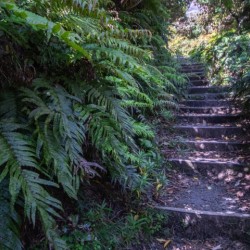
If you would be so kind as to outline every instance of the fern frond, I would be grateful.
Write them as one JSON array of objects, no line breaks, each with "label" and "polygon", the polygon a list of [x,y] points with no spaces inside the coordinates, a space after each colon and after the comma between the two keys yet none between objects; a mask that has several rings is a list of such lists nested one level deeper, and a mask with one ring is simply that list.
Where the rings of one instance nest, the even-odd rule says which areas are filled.
[{"label": "fern frond", "polygon": [[21,105],[18,103],[18,99],[16,97],[16,93],[15,93],[12,91],[2,91],[2,93],[0,93],[0,118],[3,119],[15,119],[18,115],[18,105]]},{"label": "fern frond", "polygon": [[135,68],[139,68],[140,66],[137,60],[133,57],[129,55],[118,49],[109,48],[105,47],[100,47],[100,46],[96,44],[92,44],[85,47],[89,50],[93,52],[93,59],[97,61],[98,62],[99,61],[108,60],[112,62],[113,64],[124,67],[128,67],[132,69]]},{"label": "fern frond", "polygon": [[76,191],[72,184],[74,168],[78,165],[83,157],[82,147],[85,137],[86,130],[84,125],[84,121],[77,116],[74,109],[74,103],[80,103],[80,100],[72,96],[61,87],[53,87],[44,79],[37,79],[35,83],[35,90],[33,91],[26,89],[23,90],[23,102],[27,103],[30,107],[27,111],[31,120],[35,120],[36,128],[38,154],[43,156],[46,164],[48,166],[52,165],[59,182],[63,187],[69,196],[76,198]]},{"label": "fern frond", "polygon": [[[30,141],[28,137],[17,131],[19,129],[23,126],[6,121],[0,121],[0,165],[3,169],[0,175],[1,182],[9,174],[9,184],[10,202],[12,209],[21,191],[24,197],[24,209],[25,215],[35,224],[38,209],[40,215],[46,215],[50,220],[54,222],[53,216],[60,217],[57,211],[62,209],[60,201],[50,196],[44,187],[50,186],[53,187],[58,187],[54,182],[40,178],[39,174],[34,171],[39,170],[34,142]],[[40,217],[43,222],[52,232],[54,228],[50,225],[46,224],[45,217]],[[56,233],[54,237],[60,239]],[[54,247],[58,249],[56,245]]]},{"label": "fern frond", "polygon": [[[98,7],[98,0],[55,0],[47,1],[49,0],[44,0],[44,1],[36,3],[36,10],[42,12],[44,16],[45,15],[52,17],[55,15],[61,15],[61,17],[65,16],[65,15],[69,14],[80,15],[78,16],[84,15],[95,12],[99,12],[104,13]],[[51,10],[51,12],[46,12],[46,8]]]},{"label": "fern frond", "polygon": [[139,58],[137,59],[141,61],[143,60],[141,59],[150,59],[151,53],[150,51],[147,51],[138,47],[138,46],[133,45],[123,39],[114,38],[109,36],[107,37],[103,37],[102,34],[96,34],[95,40],[99,41],[100,45],[106,46],[108,48],[118,49],[122,51],[128,55]]},{"label": "fern frond", "polygon": [[123,107],[135,109],[151,109],[154,107],[149,104],[144,102],[140,102],[133,100],[124,100],[122,104]]},{"label": "fern frond", "polygon": [[61,25],[60,23],[55,23],[42,16],[40,16],[36,14],[20,8],[16,5],[12,3],[2,2],[1,4],[0,2],[0,7],[1,7],[10,12],[10,14],[15,16],[16,19],[19,19],[20,22],[24,22],[32,27],[36,30],[42,30],[47,32],[47,36],[49,37],[53,34],[59,38],[62,41],[74,50],[76,51],[84,57],[90,60],[90,56],[88,52],[80,45],[79,46],[79,41],[83,41],[81,37],[75,33],[70,31],[66,31]]},{"label": "fern frond", "polygon": [[20,219],[18,215],[11,205],[10,204],[10,200],[8,186],[8,181],[2,181],[0,184],[0,202],[1,206],[0,213],[1,218],[5,218],[1,220],[0,221],[0,247],[1,249],[12,250],[12,249],[21,250],[22,248],[22,244],[20,240]]},{"label": "fern frond", "polygon": [[[90,109],[91,110],[92,108],[96,108],[100,111],[108,112],[117,123],[125,134],[132,136],[133,132],[132,131],[131,119],[129,116],[128,112],[124,109],[122,107],[122,102],[119,98],[119,92],[117,92],[114,88],[110,88],[105,86],[101,86],[95,85],[93,86],[86,86],[85,89],[87,97],[88,103],[93,103],[97,104],[97,106],[89,105]],[[103,83],[104,82],[108,79],[103,79]],[[91,112],[95,110],[93,109],[94,110],[90,111]]]},{"label": "fern frond", "polygon": [[69,30],[73,28],[78,34],[84,37],[88,35],[89,36],[91,37],[94,36],[100,37],[101,29],[100,21],[98,19],[86,16],[82,17],[80,16],[70,15],[64,20],[63,25]]},{"label": "fern frond", "polygon": [[136,134],[137,135],[144,138],[148,138],[151,139],[155,137],[155,135],[151,127],[148,125],[144,123],[140,122],[137,122],[133,123],[133,128]]}]

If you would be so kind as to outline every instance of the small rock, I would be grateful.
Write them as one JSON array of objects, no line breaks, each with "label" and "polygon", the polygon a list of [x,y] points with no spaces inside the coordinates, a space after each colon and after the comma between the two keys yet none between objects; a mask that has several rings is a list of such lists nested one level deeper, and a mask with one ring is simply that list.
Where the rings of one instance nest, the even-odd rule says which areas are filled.
[{"label": "small rock", "polygon": [[221,245],[219,245],[213,248],[211,249],[214,250],[218,250],[222,249]]},{"label": "small rock", "polygon": [[235,184],[234,186],[236,187],[239,186],[239,185],[241,181],[239,179]]}]

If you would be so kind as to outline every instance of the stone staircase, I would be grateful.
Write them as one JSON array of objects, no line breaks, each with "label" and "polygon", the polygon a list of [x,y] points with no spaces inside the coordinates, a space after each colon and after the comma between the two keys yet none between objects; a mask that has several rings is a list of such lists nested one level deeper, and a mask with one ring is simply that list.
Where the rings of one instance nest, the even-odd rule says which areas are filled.
[{"label": "stone staircase", "polygon": [[[180,111],[177,117],[178,123],[174,128],[177,134],[183,137],[183,142],[190,150],[182,154],[176,153],[169,161],[173,167],[173,174],[169,176],[169,180],[173,187],[170,187],[161,198],[161,205],[155,206],[159,209],[165,210],[173,213],[184,220],[189,216],[189,222],[188,227],[192,232],[196,230],[204,231],[204,223],[211,226],[210,232],[214,230],[218,233],[227,234],[245,238],[249,237],[249,245],[250,243],[250,215],[250,164],[249,160],[250,152],[249,133],[246,120],[241,112],[240,108],[230,97],[229,89],[225,87],[220,87],[210,86],[205,76],[204,65],[197,63],[182,63],[182,72],[187,74],[190,80],[190,84],[186,98],[180,104]],[[206,228],[205,237],[209,235]],[[178,186],[178,182],[182,184]]]}]

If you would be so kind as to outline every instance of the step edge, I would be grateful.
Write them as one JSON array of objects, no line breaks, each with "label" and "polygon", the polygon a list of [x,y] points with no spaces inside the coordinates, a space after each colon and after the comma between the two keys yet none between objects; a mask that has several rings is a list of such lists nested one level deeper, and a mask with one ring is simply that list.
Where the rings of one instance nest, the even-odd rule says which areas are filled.
[{"label": "step edge", "polygon": [[[204,143],[211,144],[232,145],[242,145],[247,146],[245,145],[250,145],[250,141],[245,142],[237,141],[228,141],[212,140],[183,140],[184,143]],[[215,137],[214,139],[216,139]]]},{"label": "step edge", "polygon": [[232,129],[241,129],[241,131],[243,127],[231,126],[222,126],[214,125],[206,126],[202,125],[198,126],[192,125],[175,125],[177,126],[173,126],[173,128],[193,128],[198,129],[196,128],[207,129],[219,129],[217,128],[222,129],[222,128],[225,129],[229,128]]},{"label": "step edge", "polygon": [[[227,167],[245,167],[249,167],[246,163],[242,163],[235,161],[212,161],[214,159],[210,158],[204,158],[204,160],[191,159],[177,158],[171,158],[167,160],[171,163],[172,162],[178,162],[180,164],[184,163],[182,162],[189,164],[205,164],[222,165],[228,165]],[[210,159],[211,161],[209,161]]]},{"label": "step edge", "polygon": [[233,100],[231,99],[232,100],[228,99],[230,100],[225,99],[227,100],[214,100],[212,99],[208,100],[210,99],[206,100],[202,100],[188,99],[184,99],[186,100],[179,102],[181,103],[193,101],[191,102],[229,102]]},{"label": "step edge", "polygon": [[189,96],[192,95],[223,95],[230,94],[230,92],[220,92],[216,93],[212,92],[214,93],[204,92],[206,93],[191,93],[185,94]]},{"label": "step edge", "polygon": [[[231,163],[231,164],[240,165],[240,166],[244,164],[244,163],[245,162],[241,163],[237,161],[230,160],[226,161],[222,161],[218,160],[214,161],[215,159],[213,158],[202,158],[200,157],[199,159],[195,159],[179,158],[169,158],[168,161],[176,161],[189,162],[206,163],[216,163],[220,164]],[[215,152],[213,151],[207,151],[210,152]]]},{"label": "step edge", "polygon": [[187,118],[191,117],[206,118],[211,117],[215,118],[219,117],[217,118],[226,117],[242,117],[242,115],[240,114],[200,114],[198,115],[189,114],[185,115],[176,115],[177,118]]},{"label": "step edge", "polygon": [[185,106],[181,106],[178,108],[184,108],[199,109],[211,109],[216,108],[220,109],[219,108],[223,109],[224,108],[229,109],[232,108],[230,109],[235,108],[237,109],[237,107],[233,107],[223,106],[217,106],[213,107],[209,106],[199,107],[188,106],[184,105]]},{"label": "step edge", "polygon": [[175,207],[161,206],[157,205],[153,205],[152,208],[169,211],[176,212],[186,213],[198,215],[216,216],[221,217],[230,217],[246,219],[250,219],[250,214],[245,213],[231,212],[233,211],[219,212],[203,210],[190,209]]}]

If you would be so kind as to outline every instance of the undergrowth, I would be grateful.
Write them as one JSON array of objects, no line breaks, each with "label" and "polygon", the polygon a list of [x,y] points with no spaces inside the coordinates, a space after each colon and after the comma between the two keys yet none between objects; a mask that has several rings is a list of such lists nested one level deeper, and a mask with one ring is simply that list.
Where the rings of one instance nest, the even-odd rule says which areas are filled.
[{"label": "undergrowth", "polygon": [[[69,249],[79,250],[92,249],[100,250],[105,249],[136,249],[149,246],[155,237],[170,237],[168,226],[168,217],[166,213],[160,211],[156,211],[130,196],[133,194],[131,193],[126,196],[119,191],[116,187],[104,182],[95,181],[95,185],[84,184],[84,189],[78,192],[78,202],[71,202],[66,205],[64,215],[65,219],[58,224],[61,236],[65,241]],[[47,249],[46,241],[43,240],[42,234],[36,236],[29,248],[29,250]]]},{"label": "undergrowth", "polygon": [[63,227],[66,232],[63,237],[66,241],[71,249],[93,249],[97,250],[106,249],[125,249],[132,246],[136,246],[149,243],[150,240],[160,232],[162,233],[168,217],[162,213],[157,213],[153,210],[147,209],[143,210],[139,210],[125,214],[119,217],[114,219],[114,211],[104,203],[98,205],[95,203],[93,208],[89,208],[84,215],[71,215],[70,219],[74,224],[74,228]]}]

